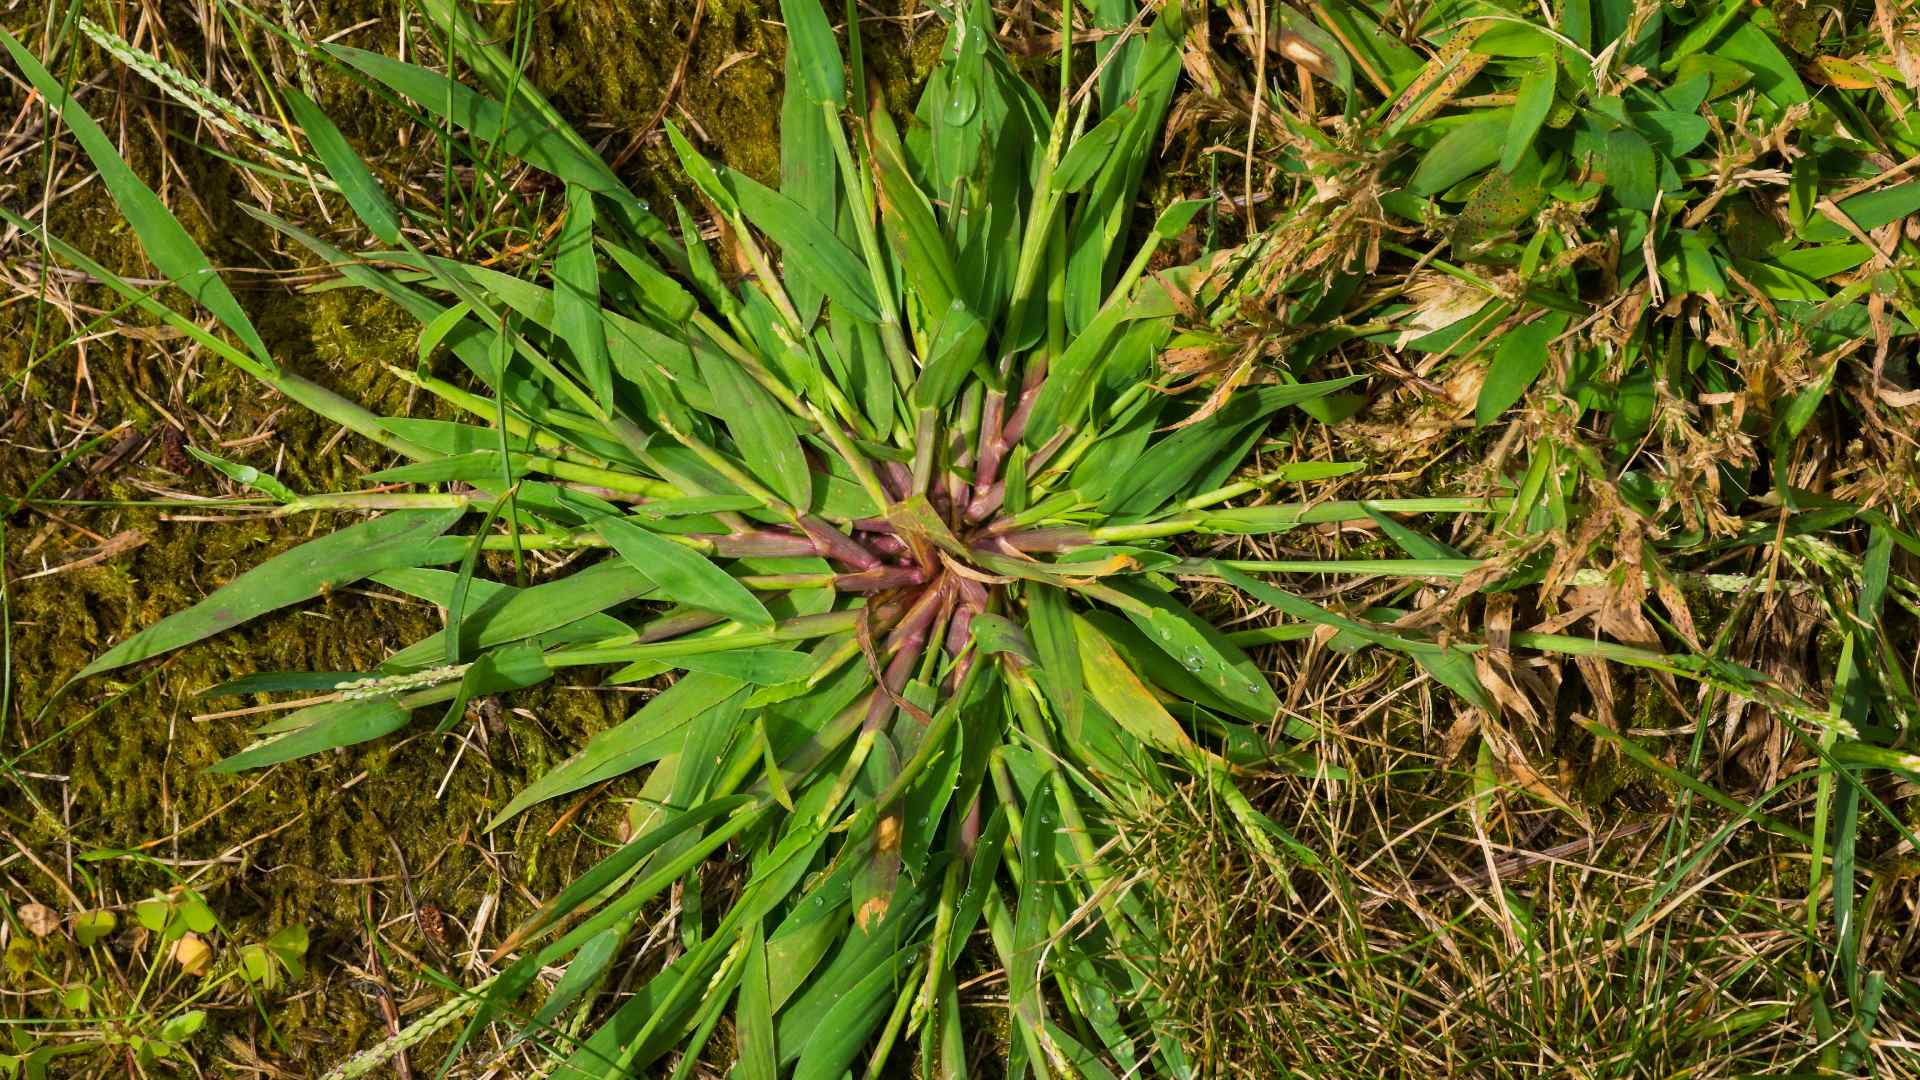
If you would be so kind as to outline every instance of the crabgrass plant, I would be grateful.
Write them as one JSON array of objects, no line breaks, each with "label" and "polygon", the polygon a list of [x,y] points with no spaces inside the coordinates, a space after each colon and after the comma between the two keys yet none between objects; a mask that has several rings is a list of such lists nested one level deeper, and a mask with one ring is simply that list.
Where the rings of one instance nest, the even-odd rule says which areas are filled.
[{"label": "crabgrass plant", "polygon": [[[1151,963],[1167,940],[1140,879],[1108,858],[1118,826],[1178,789],[1199,790],[1279,880],[1319,856],[1251,805],[1234,782],[1242,767],[1315,769],[1311,719],[1289,714],[1245,646],[1317,633],[1397,650],[1468,704],[1499,708],[1475,667],[1482,646],[1327,610],[1261,579],[1269,573],[1330,571],[1498,582],[1498,570],[1412,530],[1394,515],[1530,514],[1504,498],[1279,502],[1274,490],[1353,473],[1351,462],[1260,463],[1261,439],[1285,409],[1326,420],[1352,410],[1344,379],[1232,378],[1203,393],[1158,362],[1170,349],[1220,348],[1247,271],[1274,257],[1269,239],[1177,267],[1163,252],[1209,205],[1185,200],[1136,222],[1139,190],[1182,68],[1182,7],[1113,20],[1046,94],[1014,73],[985,3],[953,5],[941,58],[904,126],[865,79],[857,33],[842,46],[818,0],[782,2],[789,38],[779,191],[702,157],[678,129],[667,132],[715,237],[683,206],[664,222],[628,188],[457,6],[424,3],[462,77],[338,45],[302,48],[407,107],[480,174],[512,158],[550,175],[564,193],[522,274],[429,251],[431,216],[397,202],[308,95],[280,90],[295,140],[262,139],[263,167],[345,198],[373,245],[350,253],[274,214],[249,212],[421,323],[417,367],[396,372],[462,421],[380,416],[278,365],[209,261],[55,76],[10,36],[0,43],[89,155],[156,268],[227,331],[220,335],[16,215],[7,218],[59,257],[289,397],[407,460],[368,476],[369,490],[299,495],[252,469],[204,458],[288,512],[375,514],[279,556],[108,651],[81,674],[111,672],[362,579],[441,607],[446,627],[367,672],[257,674],[218,692],[298,695],[218,770],[247,770],[382,738],[416,721],[451,727],[470,701],[594,667],[607,685],[663,686],[635,713],[517,792],[492,821],[643,769],[630,837],[497,944],[498,972],[335,1074],[361,1076],[394,1052],[452,1028],[454,1053],[495,1022],[551,1047],[564,1077],[622,1076],[728,1058],[740,1077],[876,1075],[916,1047],[924,1075],[965,1075],[970,1061],[955,968],[971,955],[1005,971],[1007,1073],[1192,1075],[1190,1051],[1157,1026]],[[1860,766],[1911,768],[1738,664],[1544,632],[1513,632],[1512,645],[1690,678],[1792,715]],[[1343,520],[1376,527],[1407,556],[1326,562],[1224,561],[1174,548],[1180,537],[1258,537]],[[673,892],[684,949],[629,996],[605,995],[614,959]],[[1185,605],[1181,582],[1203,582],[1284,614],[1293,624],[1230,635]],[[528,556],[606,548],[567,574],[525,584]],[[489,581],[490,553],[511,555],[514,583]],[[1062,56],[1076,57],[1072,18],[1061,19]],[[725,854],[742,872],[709,874]]]},{"label": "crabgrass plant", "polygon": [[[366,477],[375,490],[298,495],[257,472],[205,458],[292,512],[372,513],[244,573],[203,601],[119,642],[81,674],[113,672],[358,580],[370,580],[443,607],[446,627],[365,673],[262,673],[216,691],[301,695],[216,770],[249,770],[384,737],[421,718],[447,730],[472,700],[595,667],[608,685],[663,685],[638,711],[520,790],[491,823],[634,770],[647,770],[630,838],[498,943],[499,973],[338,1075],[360,1075],[393,1050],[462,1021],[454,1052],[496,1020],[551,1043],[568,1076],[637,1076],[677,1054],[681,1076],[707,1051],[733,1057],[740,1077],[878,1072],[915,1038],[928,1075],[966,1072],[955,969],[976,939],[1007,976],[1009,1073],[1191,1073],[1183,1048],[1154,1030],[1134,958],[1165,932],[1102,858],[1111,811],[1188,780],[1203,783],[1257,848],[1275,861],[1310,857],[1233,786],[1236,766],[1292,754],[1315,730],[1291,718],[1250,656],[1179,601],[1177,578],[1222,579],[1265,592],[1246,570],[1168,551],[1168,540],[1188,534],[1261,534],[1396,511],[1479,512],[1485,500],[1248,505],[1281,481],[1310,482],[1354,467],[1313,463],[1241,478],[1276,413],[1323,399],[1352,380],[1271,383],[1224,398],[1167,393],[1154,362],[1231,289],[1233,258],[1147,270],[1207,204],[1179,201],[1137,229],[1138,190],[1181,69],[1178,6],[1094,44],[1095,74],[1076,86],[1066,64],[1053,101],[1017,76],[996,43],[986,3],[955,7],[946,48],[905,131],[864,81],[857,34],[842,47],[818,0],[791,0],[780,191],[701,157],[678,129],[667,131],[719,234],[713,246],[684,207],[671,228],[630,192],[457,7],[428,4],[472,83],[385,56],[329,45],[316,54],[406,103],[478,166],[515,156],[564,185],[550,248],[526,277],[435,255],[333,122],[303,93],[280,90],[314,186],[340,194],[379,247],[350,253],[259,209],[254,215],[421,322],[418,368],[396,374],[443,400],[463,421],[379,416],[279,366],[207,258],[56,77],[12,37],[0,43],[89,155],[154,265],[229,332],[223,337],[17,216],[55,254],[291,398],[409,460]],[[678,890],[685,950],[577,1038],[564,1018],[591,1012],[616,954],[668,890]],[[574,572],[527,586],[487,580],[483,555],[609,549]],[[705,868],[726,851],[747,871],[714,911],[701,901]],[[736,1047],[707,1050],[719,1022],[730,1015]],[[530,995],[543,970],[566,967],[545,995]]]}]

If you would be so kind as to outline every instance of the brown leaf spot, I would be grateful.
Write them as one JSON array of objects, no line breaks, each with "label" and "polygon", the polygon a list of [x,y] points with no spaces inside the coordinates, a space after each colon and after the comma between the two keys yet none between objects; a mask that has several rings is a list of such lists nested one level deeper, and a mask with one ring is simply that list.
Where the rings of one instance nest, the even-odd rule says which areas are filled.
[{"label": "brown leaf spot", "polygon": [[863,903],[856,912],[856,922],[863,932],[869,931],[872,927],[884,918],[889,908],[890,902],[887,897],[874,896]]}]

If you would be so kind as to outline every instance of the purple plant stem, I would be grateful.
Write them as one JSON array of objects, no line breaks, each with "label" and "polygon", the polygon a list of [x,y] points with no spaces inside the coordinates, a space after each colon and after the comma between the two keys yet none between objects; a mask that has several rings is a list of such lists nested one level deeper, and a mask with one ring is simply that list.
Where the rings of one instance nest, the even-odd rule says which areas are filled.
[{"label": "purple plant stem", "polygon": [[805,515],[799,521],[800,526],[812,540],[817,554],[843,563],[861,571],[873,569],[881,565],[881,560],[869,550],[815,515]]},{"label": "purple plant stem", "polygon": [[919,566],[882,566],[876,568],[849,574],[838,575],[834,580],[834,589],[845,592],[877,592],[923,584],[927,579],[927,572]]},{"label": "purple plant stem", "polygon": [[890,651],[903,647],[903,643],[917,636],[924,644],[930,626],[941,609],[952,588],[952,575],[943,575],[935,584],[923,591],[893,629],[885,644],[885,650]]},{"label": "purple plant stem", "polygon": [[[986,489],[975,488],[975,496],[966,513],[966,521],[976,524],[987,519],[1002,506],[1005,496],[1005,480],[996,481]],[[1038,470],[1064,445],[1071,432],[1069,428],[1062,428],[1031,456],[1027,466],[1030,472]]]},{"label": "purple plant stem", "polygon": [[878,476],[887,492],[895,501],[902,501],[908,498],[912,488],[912,478],[910,469],[903,463],[895,461],[884,461],[879,463]]},{"label": "purple plant stem", "polygon": [[696,538],[711,542],[715,553],[725,557],[788,556],[806,556],[816,554],[816,546],[809,538],[763,529],[749,529],[748,531],[725,535],[704,535]]},{"label": "purple plant stem", "polygon": [[998,542],[1020,552],[1057,552],[1084,546],[1092,541],[1086,529],[1072,526],[1053,527],[1013,532],[996,538]]},{"label": "purple plant stem", "polygon": [[977,524],[987,519],[1003,505],[1005,494],[1005,480],[996,480],[984,489],[977,486],[974,490],[974,497],[966,510],[965,519],[969,524]]},{"label": "purple plant stem", "polygon": [[907,545],[896,536],[888,534],[874,534],[863,538],[862,542],[868,549],[885,558],[903,558],[912,554]]},{"label": "purple plant stem", "polygon": [[961,824],[958,839],[960,848],[959,856],[963,863],[970,861],[979,838],[982,826],[982,794],[977,794]]},{"label": "purple plant stem", "polygon": [[[1008,417],[995,437],[990,440],[983,439],[981,468],[977,469],[972,498],[964,516],[967,523],[976,524],[990,516],[1004,502],[1005,488],[1001,471],[1006,455],[1022,436],[1044,381],[1047,365],[1043,360],[1036,360],[1029,367],[1012,415]],[[1028,467],[1030,471],[1045,459],[1037,454]]]},{"label": "purple plant stem", "polygon": [[896,708],[896,698],[920,659],[926,645],[925,627],[903,640],[883,674],[883,682],[888,692],[874,695],[863,725],[866,730],[877,730],[883,726]]},{"label": "purple plant stem", "polygon": [[985,610],[989,595],[984,586],[977,582],[962,578],[958,582],[959,601],[948,625],[945,647],[948,654],[957,658],[944,684],[948,693],[955,693],[964,680],[975,659],[974,654],[963,651],[970,637],[971,623],[975,615]]},{"label": "purple plant stem", "polygon": [[1048,363],[1043,359],[1036,359],[1027,369],[1021,393],[1014,410],[1004,426],[1000,440],[1003,454],[1022,438],[1048,370]]},{"label": "purple plant stem", "polygon": [[701,610],[690,610],[666,615],[645,624],[636,633],[636,644],[646,644],[666,640],[724,621],[724,615]]},{"label": "purple plant stem", "polygon": [[983,405],[979,441],[979,462],[975,472],[977,489],[992,482],[997,473],[1006,448],[1001,441],[1006,395],[1004,390],[990,390],[987,394]]},{"label": "purple plant stem", "polygon": [[1042,468],[1059,449],[1065,444],[1073,429],[1069,427],[1062,427],[1029,458],[1028,467],[1030,475]]}]

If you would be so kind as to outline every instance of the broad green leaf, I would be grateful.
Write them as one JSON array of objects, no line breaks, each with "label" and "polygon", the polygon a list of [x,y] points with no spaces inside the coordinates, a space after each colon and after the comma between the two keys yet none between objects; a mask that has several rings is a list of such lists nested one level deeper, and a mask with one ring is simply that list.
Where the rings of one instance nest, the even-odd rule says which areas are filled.
[{"label": "broad green leaf", "polygon": [[1074,615],[1073,620],[1085,684],[1093,700],[1132,735],[1159,749],[1191,759],[1198,757],[1198,750],[1185,732],[1094,624]]},{"label": "broad green leaf", "polygon": [[1706,118],[1691,113],[1668,110],[1653,110],[1631,113],[1635,126],[1658,154],[1677,161],[1703,143],[1711,130]]},{"label": "broad green leaf", "polygon": [[1620,204],[1630,209],[1649,211],[1653,209],[1658,187],[1657,163],[1651,145],[1638,131],[1623,127],[1607,132],[1604,138],[1604,167],[1607,184]]},{"label": "broad green leaf", "polygon": [[719,613],[749,625],[771,626],[774,620],[757,598],[735,579],[696,552],[625,519],[609,517],[596,522],[596,529],[632,567],[651,578],[663,596],[687,605]]},{"label": "broad green leaf", "polygon": [[1515,110],[1508,108],[1478,114],[1448,131],[1423,156],[1408,184],[1408,190],[1416,195],[1430,196],[1442,193],[1468,177],[1501,161]]},{"label": "broad green leaf", "polygon": [[788,47],[801,74],[801,84],[810,100],[817,105],[841,106],[846,98],[842,57],[830,24],[819,0],[781,0],[780,8],[788,33]]},{"label": "broad green leaf", "polygon": [[[396,731],[407,723],[411,713],[391,695],[384,694],[368,698],[343,700],[309,707],[277,722],[276,726],[290,728],[210,766],[209,771],[216,773],[232,773],[274,764],[320,752],[370,741]],[[292,723],[300,723],[300,727],[288,727]]]},{"label": "broad green leaf", "polygon": [[363,160],[352,148],[331,119],[299,91],[289,87],[281,92],[314,152],[355,213],[373,234],[389,247],[402,244],[398,212]]},{"label": "broad green leaf", "polygon": [[77,677],[86,677],[159,655],[217,634],[265,613],[313,597],[386,569],[456,561],[465,549],[464,540],[441,537],[466,512],[463,507],[447,511],[398,511],[331,533],[275,557],[241,575],[199,603],[133,635],[90,663]]},{"label": "broad green leaf", "polygon": [[1551,313],[1504,334],[1482,386],[1476,404],[1476,423],[1483,426],[1497,418],[1520,399],[1545,368],[1550,358],[1549,345],[1569,323],[1569,317],[1563,314]]},{"label": "broad green leaf", "polygon": [[746,220],[768,234],[779,247],[788,276],[803,275],[850,315],[870,322],[880,319],[869,271],[857,254],[829,228],[795,201],[736,171],[722,167],[718,175],[735,199]]},{"label": "broad green leaf", "polygon": [[95,910],[77,913],[71,917],[71,925],[76,942],[83,948],[90,948],[104,938],[112,934],[118,925],[118,917],[114,912],[106,910]]},{"label": "broad green leaf", "polygon": [[1513,113],[1505,138],[1505,143],[1500,160],[1501,172],[1512,173],[1531,147],[1554,102],[1556,73],[1559,66],[1557,49],[1555,54],[1546,55],[1531,63],[1520,81]]},{"label": "broad green leaf", "polygon": [[1733,31],[1722,38],[1713,50],[1716,56],[1738,63],[1753,73],[1755,86],[1776,104],[1782,107],[1809,101],[1809,94],[1792,63],[1767,34],[1749,17],[1741,19]]},{"label": "broad green leaf", "polygon": [[613,410],[612,372],[606,330],[602,320],[598,268],[593,242],[594,217],[593,194],[584,187],[568,186],[566,210],[553,263],[554,333],[569,346],[589,390],[607,413]]},{"label": "broad green leaf", "polygon": [[[1822,280],[1858,267],[1872,257],[1872,252],[1865,244],[1845,242],[1784,252],[1772,257],[1773,266],[1816,281]],[[1914,211],[1920,211],[1920,185],[1914,185],[1911,194],[1914,198]],[[1856,202],[1850,199],[1841,204],[1843,208]]]},{"label": "broad green leaf", "polygon": [[[1839,202],[1836,207],[1863,232],[1870,232],[1891,222],[1920,212],[1920,179],[1853,196]],[[1814,243],[1837,244],[1850,238],[1850,234],[1841,225],[1822,215],[1816,213],[1798,233],[1800,240]]]},{"label": "broad green leaf", "polygon": [[54,76],[11,34],[0,28],[0,41],[29,82],[71,131],[100,175],[100,181],[141,243],[142,250],[162,274],[211,313],[241,341],[253,358],[269,372],[277,367],[247,314],[189,234],[148,185],[139,179],[115,149],[112,140]]}]

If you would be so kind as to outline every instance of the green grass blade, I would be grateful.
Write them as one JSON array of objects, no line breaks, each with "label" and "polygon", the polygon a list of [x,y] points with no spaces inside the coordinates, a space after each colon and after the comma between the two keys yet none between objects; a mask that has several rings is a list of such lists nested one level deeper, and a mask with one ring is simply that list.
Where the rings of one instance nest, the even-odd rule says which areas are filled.
[{"label": "green grass blade", "polygon": [[0,29],[0,42],[33,87],[49,104],[74,135],[100,175],[101,181],[138,237],[146,254],[158,270],[208,311],[242,342],[259,367],[269,373],[277,373],[277,366],[248,316],[185,228],[116,152],[110,139],[88,113],[68,95],[63,85],[12,35]]},{"label": "green grass blade", "polygon": [[853,317],[878,323],[880,314],[869,269],[835,232],[796,202],[741,173],[722,166],[717,175],[734,198],[746,220],[769,235],[779,247],[789,275],[804,277]]},{"label": "green grass blade", "polygon": [[305,600],[387,569],[457,560],[465,541],[441,536],[466,513],[465,507],[450,510],[394,512],[311,541],[247,571],[199,603],[131,636],[87,665],[78,677],[85,677],[154,657],[222,632],[265,613]]},{"label": "green grass blade", "polygon": [[359,744],[390,734],[405,725],[411,713],[391,695],[384,694],[371,698],[353,699],[312,706],[279,721],[283,725],[298,723],[299,727],[282,732],[210,766],[208,771],[216,773],[233,773],[267,766],[332,749]]},{"label": "green grass blade", "polygon": [[1476,402],[1475,413],[1476,423],[1483,426],[1497,418],[1522,398],[1550,361],[1549,344],[1569,323],[1569,315],[1550,313],[1506,334],[1497,349]]},{"label": "green grass blade", "polygon": [[1512,173],[1529,150],[1554,104],[1556,76],[1559,67],[1557,51],[1534,61],[1520,81],[1515,106],[1500,159],[1500,169],[1506,173]]},{"label": "green grass blade", "polygon": [[721,614],[750,626],[772,627],[774,620],[761,602],[743,585],[695,551],[622,518],[602,518],[595,524],[598,531],[629,564],[654,580],[660,593],[668,599]]},{"label": "green grass blade", "polygon": [[602,316],[598,267],[593,243],[594,215],[593,194],[583,187],[570,186],[567,191],[567,207],[553,263],[554,332],[570,349],[588,387],[603,409],[610,413],[614,410],[612,372],[606,329]]},{"label": "green grass blade", "polygon": [[703,354],[698,357],[699,367],[712,393],[716,411],[726,420],[729,433],[752,474],[795,509],[805,511],[811,507],[812,477],[797,435],[772,395],[728,357]]},{"label": "green grass blade", "polygon": [[1188,760],[1199,758],[1198,749],[1187,734],[1096,625],[1084,618],[1074,617],[1074,626],[1085,685],[1093,701],[1135,738],[1153,747]]},{"label": "green grass blade", "polygon": [[788,48],[797,61],[803,87],[809,100],[816,105],[841,106],[845,101],[845,84],[842,58],[830,24],[819,0],[781,0],[780,8],[788,33]]},{"label": "green grass blade", "polygon": [[402,242],[398,212],[363,160],[351,147],[336,125],[312,102],[297,90],[286,88],[283,95],[313,150],[359,219],[385,244],[395,247]]},{"label": "green grass blade", "polygon": [[[499,592],[497,599],[483,599],[464,622],[462,648],[477,651],[530,638],[579,623],[620,604],[651,595],[657,588],[650,577],[622,561],[609,559],[563,578],[518,590],[486,582]],[[390,671],[404,672],[437,665],[447,652],[443,630],[429,636],[390,656],[383,666]],[[626,629],[616,620],[588,624],[590,631],[609,626]],[[442,580],[450,587],[455,575],[448,572]],[[421,571],[407,574],[412,581],[421,581]],[[390,575],[376,575],[375,579],[387,584]]]},{"label": "green grass blade", "polygon": [[726,723],[740,714],[748,689],[735,679],[696,673],[684,677],[650,700],[626,721],[594,736],[582,749],[517,793],[487,825],[491,831],[529,806],[600,782],[678,751],[688,726],[699,718]]}]

